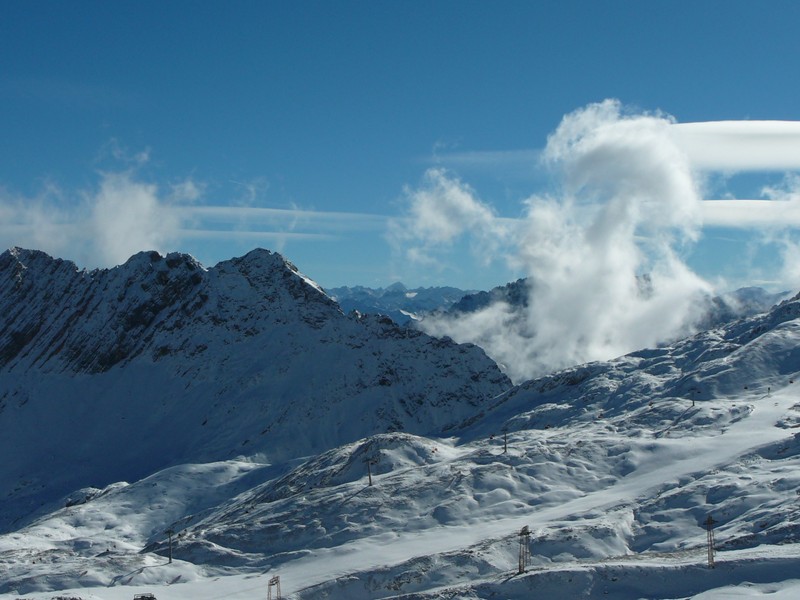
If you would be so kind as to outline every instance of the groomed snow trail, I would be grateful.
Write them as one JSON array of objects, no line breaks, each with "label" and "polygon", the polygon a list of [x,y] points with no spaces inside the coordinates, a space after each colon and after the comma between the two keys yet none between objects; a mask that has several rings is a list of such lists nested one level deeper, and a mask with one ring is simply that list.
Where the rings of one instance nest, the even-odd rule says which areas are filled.
[{"label": "groomed snow trail", "polygon": [[[715,400],[724,405],[746,405],[752,408],[751,412],[718,435],[651,440],[653,451],[642,457],[636,469],[613,485],[560,504],[539,509],[532,507],[529,513],[519,517],[495,519],[487,523],[438,527],[419,532],[403,533],[386,532],[379,535],[354,540],[335,547],[313,550],[294,560],[282,564],[278,570],[257,575],[235,575],[175,584],[169,587],[169,598],[191,598],[196,600],[245,599],[264,596],[269,578],[280,574],[284,596],[290,597],[293,592],[347,575],[402,563],[416,557],[451,552],[485,542],[505,542],[525,525],[534,531],[565,519],[574,519],[585,513],[601,514],[633,504],[637,498],[651,497],[661,489],[673,487],[680,478],[708,471],[732,462],[736,458],[773,443],[794,437],[792,431],[775,425],[798,401],[791,387],[770,393]],[[105,589],[77,590],[70,592],[85,599],[124,600],[139,592],[152,590],[153,586],[122,586]],[[202,576],[202,568],[185,564],[185,569]],[[0,600],[11,600],[12,595],[0,595]]]}]

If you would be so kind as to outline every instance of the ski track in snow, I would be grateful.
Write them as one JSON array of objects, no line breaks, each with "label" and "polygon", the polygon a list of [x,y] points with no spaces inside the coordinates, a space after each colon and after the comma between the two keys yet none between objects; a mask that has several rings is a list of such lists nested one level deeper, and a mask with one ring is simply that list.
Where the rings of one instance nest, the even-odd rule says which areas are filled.
[{"label": "ski track in snow", "polygon": [[[494,520],[487,526],[451,526],[410,534],[383,534],[322,551],[316,551],[310,555],[281,566],[281,576],[288,581],[302,582],[305,587],[354,572],[354,565],[359,565],[359,571],[410,560],[416,556],[443,553],[474,545],[488,539],[497,538],[500,531],[509,536],[526,525],[534,529],[581,513],[600,511],[615,508],[683,476],[708,470],[754,449],[792,436],[775,426],[776,422],[797,400],[793,395],[775,393],[769,398],[762,398],[754,403],[754,408],[749,417],[734,424],[723,435],[692,440],[692,448],[687,448],[686,440],[668,440],[668,456],[659,453],[659,458],[670,458],[668,465],[649,470],[643,464],[632,474],[622,479],[611,488],[593,492],[555,507],[546,508],[521,517]],[[748,439],[759,439],[757,446],[748,445]]]},{"label": "ski track in snow", "polygon": [[[776,423],[798,400],[789,387],[766,396],[738,398],[720,401],[752,406],[752,412],[719,435],[690,439],[659,439],[660,450],[640,463],[637,469],[608,488],[588,493],[559,505],[544,508],[519,517],[495,519],[486,524],[446,526],[410,533],[384,533],[354,540],[335,547],[312,550],[301,557],[282,564],[278,570],[257,575],[231,575],[172,585],[168,589],[155,586],[121,586],[104,589],[78,589],[61,593],[91,599],[119,600],[132,598],[132,594],[155,589],[159,597],[207,600],[263,597],[270,577],[280,574],[284,595],[350,574],[402,563],[416,557],[451,552],[485,542],[508,543],[523,526],[529,526],[534,534],[538,528],[583,514],[612,511],[631,504],[636,498],[649,496],[661,488],[668,488],[681,477],[712,470],[756,449],[793,436],[788,430],[777,427]],[[769,594],[770,598],[794,598],[800,590],[800,584],[787,581],[782,587],[758,585],[727,587],[706,592],[697,597],[705,599],[748,597]],[[794,545],[731,552],[718,555],[719,562],[738,557],[760,556],[764,554],[796,556],[798,552]],[[655,562],[654,567],[683,562],[696,563],[702,561],[704,553],[698,552],[688,559],[677,554]],[[653,560],[648,553],[619,558],[643,564]],[[25,595],[30,599],[51,598],[51,594]],[[0,595],[0,600],[12,600],[17,595]],[[551,568],[556,571],[566,569],[564,564]],[[376,476],[376,486],[380,486],[381,476]]]}]

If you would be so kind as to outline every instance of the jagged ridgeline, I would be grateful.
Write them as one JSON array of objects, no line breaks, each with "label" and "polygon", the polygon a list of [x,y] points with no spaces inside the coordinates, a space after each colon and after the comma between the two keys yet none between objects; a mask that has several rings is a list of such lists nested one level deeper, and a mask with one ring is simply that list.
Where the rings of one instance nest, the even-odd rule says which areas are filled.
[{"label": "jagged ridgeline", "polygon": [[138,479],[172,464],[220,460],[240,455],[279,460],[316,453],[378,433],[400,431],[421,434],[440,434],[478,413],[491,398],[511,387],[509,381],[479,347],[436,339],[376,316],[345,315],[335,302],[280,255],[261,249],[207,269],[188,255],[142,252],[113,269],[89,271],[41,252],[15,248],[0,254],[0,452],[6,458],[0,467],[0,486],[13,491],[0,499],[1,528],[30,508],[27,504],[58,496],[86,485],[101,486],[117,481]]}]

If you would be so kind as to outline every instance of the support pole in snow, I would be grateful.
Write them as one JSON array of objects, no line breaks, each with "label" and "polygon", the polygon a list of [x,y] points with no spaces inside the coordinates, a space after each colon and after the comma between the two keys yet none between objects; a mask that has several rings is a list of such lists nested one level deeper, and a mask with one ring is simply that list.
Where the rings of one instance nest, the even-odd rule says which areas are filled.
[{"label": "support pole in snow", "polygon": [[505,426],[502,431],[503,431],[504,439],[504,448],[503,453],[506,454],[507,452],[507,436],[508,430]]},{"label": "support pole in snow", "polygon": [[530,531],[528,526],[524,526],[519,534],[519,568],[518,573],[521,574],[525,572],[525,568],[528,564],[530,559]]},{"label": "support pole in snow", "polygon": [[364,461],[366,464],[368,472],[368,485],[372,487],[373,483],[371,472],[371,466],[375,464],[377,464],[377,460],[369,458],[370,457],[366,457],[365,456]]},{"label": "support pole in snow", "polygon": [[174,533],[175,533],[173,529],[169,528],[165,533],[169,536],[169,540],[168,561],[170,563],[172,563],[172,537]]},{"label": "support pole in snow", "polygon": [[268,583],[268,587],[267,600],[273,600],[272,592],[272,588],[275,587],[276,589],[276,595],[274,600],[280,600],[281,596],[280,585],[280,576],[273,576]]},{"label": "support pole in snow", "polygon": [[707,542],[708,560],[708,564],[709,568],[714,568],[714,540],[713,525],[716,524],[711,515],[709,514],[707,519],[705,523],[707,530]]}]

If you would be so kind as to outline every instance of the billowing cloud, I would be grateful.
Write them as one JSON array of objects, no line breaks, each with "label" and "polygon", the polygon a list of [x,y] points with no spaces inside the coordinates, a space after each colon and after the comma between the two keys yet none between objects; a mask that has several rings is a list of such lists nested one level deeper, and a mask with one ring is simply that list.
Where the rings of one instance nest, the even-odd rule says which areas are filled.
[{"label": "billowing cloud", "polygon": [[114,173],[103,175],[100,187],[96,194],[88,198],[86,203],[90,209],[89,225],[95,249],[107,264],[120,264],[133,254],[144,249],[166,250],[170,248],[180,227],[180,221],[173,212],[167,209],[163,201],[159,198],[157,186],[136,181],[131,177],[130,173]]},{"label": "billowing cloud", "polygon": [[[54,255],[69,258],[85,266],[93,267],[119,265],[133,254],[142,250],[173,251],[182,223],[180,218],[174,211],[169,192],[163,194],[156,185],[137,180],[132,171],[100,173],[97,189],[67,192],[51,184],[34,197],[16,196],[7,191],[0,193],[0,213],[4,217],[0,226],[0,242],[5,248],[14,245],[45,250]],[[183,196],[198,188],[196,183],[182,183],[179,190]]]},{"label": "billowing cloud", "polygon": [[497,217],[492,207],[480,201],[472,188],[441,168],[432,168],[425,173],[423,185],[417,189],[406,188],[405,192],[406,212],[404,217],[390,220],[388,238],[395,250],[410,261],[426,264],[435,264],[434,256],[438,250],[450,247],[461,238],[468,235],[474,255],[485,260],[493,258],[503,244],[511,222]]},{"label": "billowing cloud", "polygon": [[[518,228],[506,228],[505,260],[529,276],[530,290],[527,308],[497,304],[464,318],[433,318],[422,323],[431,332],[481,344],[517,381],[570,365],[612,357],[643,347],[650,347],[690,332],[699,317],[699,302],[711,289],[680,260],[679,248],[697,237],[701,218],[701,202],[689,162],[670,134],[672,119],[659,115],[625,115],[619,103],[607,100],[566,116],[550,138],[542,156],[560,177],[562,191],[559,195],[530,197],[526,202],[526,215]],[[480,211],[484,231],[495,232],[496,217],[489,211]],[[411,211],[419,232],[427,231],[419,221],[425,213]]]},{"label": "billowing cloud", "polygon": [[792,290],[797,290],[800,286],[800,241],[784,234],[780,236],[777,241],[782,261],[782,271],[780,274],[781,281],[790,286]]},{"label": "billowing cloud", "polygon": [[429,169],[425,175],[425,185],[417,190],[407,190],[409,201],[408,213],[415,225],[413,230],[404,232],[408,237],[436,244],[447,244],[466,231],[479,231],[484,228],[493,228],[495,221],[495,215],[491,208],[478,200],[470,187],[456,179],[448,177],[443,169]]}]

